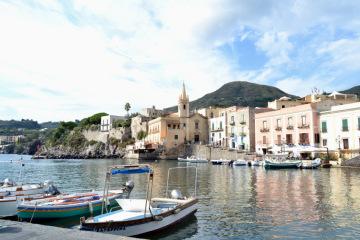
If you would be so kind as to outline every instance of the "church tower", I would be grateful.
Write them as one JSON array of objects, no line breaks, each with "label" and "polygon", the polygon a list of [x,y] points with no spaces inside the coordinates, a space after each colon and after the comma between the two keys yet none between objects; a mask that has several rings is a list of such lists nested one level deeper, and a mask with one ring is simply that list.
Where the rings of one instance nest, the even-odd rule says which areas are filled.
[{"label": "church tower", "polygon": [[183,83],[182,91],[179,97],[178,104],[178,114],[180,118],[188,118],[189,116],[190,111],[189,110],[189,98],[187,94],[186,95],[185,84]]}]

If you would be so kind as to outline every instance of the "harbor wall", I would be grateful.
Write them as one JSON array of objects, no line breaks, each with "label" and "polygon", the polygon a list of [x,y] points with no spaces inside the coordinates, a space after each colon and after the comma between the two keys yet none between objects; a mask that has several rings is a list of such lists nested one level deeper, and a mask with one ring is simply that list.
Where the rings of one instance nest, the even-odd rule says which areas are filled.
[{"label": "harbor wall", "polygon": [[257,156],[254,154],[250,154],[242,152],[239,152],[235,150],[231,150],[219,148],[216,148],[204,145],[198,145],[194,144],[196,145],[188,145],[185,147],[185,151],[184,156],[189,156],[193,155],[197,157],[202,158],[209,160],[225,159],[232,160],[243,159],[248,160],[252,160]]},{"label": "harbor wall", "polygon": [[360,156],[356,156],[358,157],[355,157],[351,159],[347,160],[343,160],[341,163],[341,166],[352,167],[360,167]]}]

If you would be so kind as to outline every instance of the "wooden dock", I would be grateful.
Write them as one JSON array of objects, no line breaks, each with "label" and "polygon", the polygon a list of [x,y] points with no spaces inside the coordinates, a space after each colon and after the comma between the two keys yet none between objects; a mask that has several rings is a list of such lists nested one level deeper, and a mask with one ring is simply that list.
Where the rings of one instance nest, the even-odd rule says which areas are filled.
[{"label": "wooden dock", "polygon": [[5,220],[0,220],[0,240],[49,240],[47,239],[55,240],[98,240],[125,240],[136,239],[122,236],[101,233],[93,232],[81,231],[77,229],[71,229],[49,226],[37,224],[33,224],[25,222],[21,222]]}]

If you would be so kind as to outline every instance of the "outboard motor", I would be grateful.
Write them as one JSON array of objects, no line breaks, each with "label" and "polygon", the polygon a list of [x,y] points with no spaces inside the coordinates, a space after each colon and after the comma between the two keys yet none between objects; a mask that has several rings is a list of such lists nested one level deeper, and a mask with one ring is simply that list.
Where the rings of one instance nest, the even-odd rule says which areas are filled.
[{"label": "outboard motor", "polygon": [[56,188],[58,187],[54,186],[53,182],[51,180],[47,180],[44,182],[45,192],[45,193],[49,194],[53,196],[55,196],[60,194],[60,191]]},{"label": "outboard motor", "polygon": [[127,194],[127,196],[130,196],[130,194],[134,187],[134,182],[131,180],[127,181],[126,182],[124,185],[124,192],[128,193]]},{"label": "outboard motor", "polygon": [[182,193],[178,190],[175,189],[171,191],[171,195],[170,193],[172,199],[183,199]]},{"label": "outboard motor", "polygon": [[3,186],[1,187],[11,187],[16,185],[15,181],[11,180],[13,179],[6,178],[3,183]]}]

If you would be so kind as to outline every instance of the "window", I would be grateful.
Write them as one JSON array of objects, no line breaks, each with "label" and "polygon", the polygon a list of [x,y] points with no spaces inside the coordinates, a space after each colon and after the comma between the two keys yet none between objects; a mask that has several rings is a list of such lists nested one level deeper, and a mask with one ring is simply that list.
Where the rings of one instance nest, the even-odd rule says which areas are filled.
[{"label": "window", "polygon": [[173,125],[173,129],[176,129],[176,125]]},{"label": "window", "polygon": [[212,123],[212,128],[210,129],[214,130],[214,123]]},{"label": "window", "polygon": [[184,103],[183,108],[185,111],[186,109],[186,105]]},{"label": "window", "polygon": [[175,135],[174,138],[176,140],[178,140],[178,135]]},{"label": "window", "polygon": [[360,117],[358,117],[358,130],[360,130]]},{"label": "window", "polygon": [[220,121],[220,129],[222,129],[222,121]]},{"label": "window", "polygon": [[343,119],[342,122],[342,131],[348,131],[348,119]]},{"label": "window", "polygon": [[263,129],[267,129],[267,121],[263,121]]},{"label": "window", "polygon": [[343,149],[349,149],[349,140],[347,139],[343,139]]},{"label": "window", "polygon": [[183,123],[183,128],[186,128],[186,123]]},{"label": "window", "polygon": [[306,125],[306,115],[302,115],[304,116],[301,116],[301,121],[303,126]]},{"label": "window", "polygon": [[168,128],[171,128],[171,124],[168,124]]},{"label": "window", "polygon": [[234,127],[231,127],[231,134],[234,134]]},{"label": "window", "polygon": [[281,135],[277,135],[277,144],[282,144],[281,139]]},{"label": "window", "polygon": [[293,126],[293,121],[292,117],[289,117],[288,120],[288,126]]},{"label": "window", "polygon": [[277,119],[277,126],[278,128],[281,127],[281,119]]},{"label": "window", "polygon": [[325,148],[327,145],[327,139],[323,139],[322,144]]},{"label": "window", "polygon": [[221,138],[221,133],[219,133],[219,138]]},{"label": "window", "polygon": [[241,116],[242,123],[243,122],[245,122],[245,117],[243,113]]},{"label": "window", "polygon": [[266,144],[266,136],[263,136],[263,144]]},{"label": "window", "polygon": [[210,113],[210,118],[213,118],[214,116],[213,112]]},{"label": "window", "polygon": [[286,134],[286,144],[289,144],[287,145],[292,144],[292,134]]},{"label": "window", "polygon": [[199,129],[199,123],[197,122],[195,122],[195,129]]},{"label": "window", "polygon": [[285,108],[285,105],[282,105],[282,108]]},{"label": "window", "polygon": [[315,144],[319,144],[320,142],[320,134],[316,133],[314,136],[314,138]]},{"label": "window", "polygon": [[324,120],[321,124],[321,132],[323,133],[327,133],[327,122],[325,121]]},{"label": "window", "polygon": [[300,140],[299,138],[299,142],[300,144],[304,144],[308,145],[309,143],[309,137],[308,133],[301,133],[299,136]]},{"label": "window", "polygon": [[234,116],[231,116],[231,121],[234,122]]}]

